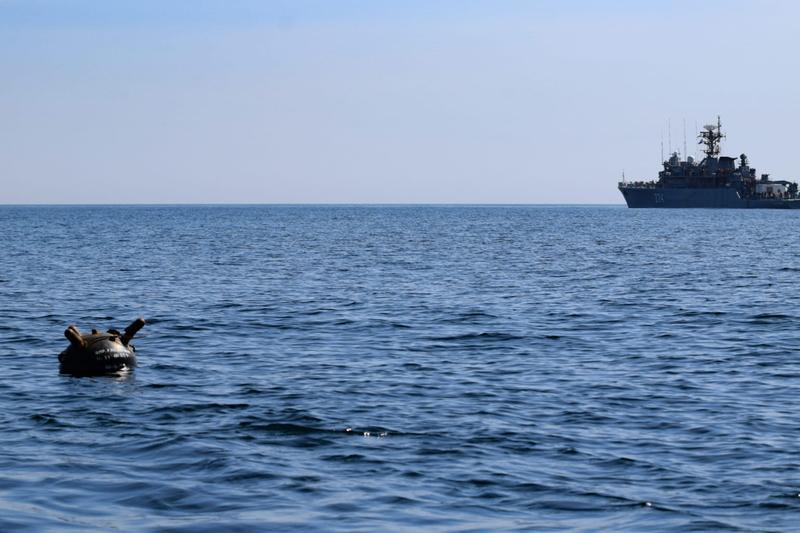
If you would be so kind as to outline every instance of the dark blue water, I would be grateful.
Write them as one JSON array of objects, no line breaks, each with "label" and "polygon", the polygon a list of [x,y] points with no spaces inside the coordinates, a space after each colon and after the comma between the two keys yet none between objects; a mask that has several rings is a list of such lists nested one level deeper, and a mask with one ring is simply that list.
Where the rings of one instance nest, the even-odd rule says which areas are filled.
[{"label": "dark blue water", "polygon": [[[784,531],[800,525],[800,350],[798,213],[776,211],[634,210],[612,207],[1,207],[0,212],[0,530],[150,531],[321,530],[699,530]],[[70,322],[83,329],[123,327],[140,314],[150,322],[136,339],[140,365],[134,372],[117,377],[75,378],[58,374],[57,354],[67,345],[62,332]]]}]

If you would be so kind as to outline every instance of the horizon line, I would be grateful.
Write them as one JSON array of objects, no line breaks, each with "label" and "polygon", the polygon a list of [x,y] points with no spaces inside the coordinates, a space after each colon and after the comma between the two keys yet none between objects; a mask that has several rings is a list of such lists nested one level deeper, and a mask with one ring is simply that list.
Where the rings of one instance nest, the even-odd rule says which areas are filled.
[{"label": "horizon line", "polygon": [[139,206],[143,207],[170,206],[204,206],[208,207],[243,206],[359,206],[497,206],[576,206],[606,206],[610,207],[627,205],[623,203],[479,203],[457,202],[278,202],[266,203],[226,202],[214,203],[192,202],[181,202],[177,203],[0,203],[0,207],[107,207],[117,206],[134,207]]}]

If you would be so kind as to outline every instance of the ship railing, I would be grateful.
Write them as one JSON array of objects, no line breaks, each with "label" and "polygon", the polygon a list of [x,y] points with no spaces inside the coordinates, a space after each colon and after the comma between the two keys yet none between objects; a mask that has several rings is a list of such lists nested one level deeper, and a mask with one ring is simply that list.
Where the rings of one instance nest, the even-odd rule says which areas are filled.
[{"label": "ship railing", "polygon": [[619,187],[624,188],[640,188],[647,189],[656,187],[656,181],[620,181],[618,184]]}]

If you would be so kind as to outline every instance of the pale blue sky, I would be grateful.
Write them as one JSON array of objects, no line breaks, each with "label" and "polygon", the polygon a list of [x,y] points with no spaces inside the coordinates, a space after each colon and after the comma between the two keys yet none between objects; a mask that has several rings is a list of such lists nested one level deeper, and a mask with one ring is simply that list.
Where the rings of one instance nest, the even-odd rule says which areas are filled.
[{"label": "pale blue sky", "polygon": [[793,2],[483,1],[175,1],[0,0],[0,203],[225,203],[321,202],[622,203],[615,184],[623,168],[629,178],[652,177],[658,171],[661,133],[672,119],[672,147],[683,148],[682,120],[686,118],[690,154],[694,152],[693,129],[721,114],[728,138],[722,149],[733,156],[745,151],[759,171],[783,178],[800,177],[794,133],[800,123],[798,48],[800,5]]}]

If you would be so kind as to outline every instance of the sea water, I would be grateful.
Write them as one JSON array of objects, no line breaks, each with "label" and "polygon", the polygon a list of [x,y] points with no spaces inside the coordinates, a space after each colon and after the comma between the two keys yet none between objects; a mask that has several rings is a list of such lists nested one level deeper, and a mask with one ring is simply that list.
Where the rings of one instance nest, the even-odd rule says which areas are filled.
[{"label": "sea water", "polygon": [[[784,531],[800,525],[800,374],[798,288],[800,277],[800,215],[794,211],[630,210],[621,207],[499,206],[6,206],[0,214],[0,531],[500,530],[701,530]],[[140,315],[149,322],[135,340],[140,365],[132,372],[110,377],[78,378],[59,374],[57,355],[67,344],[64,328],[122,328]]]}]

